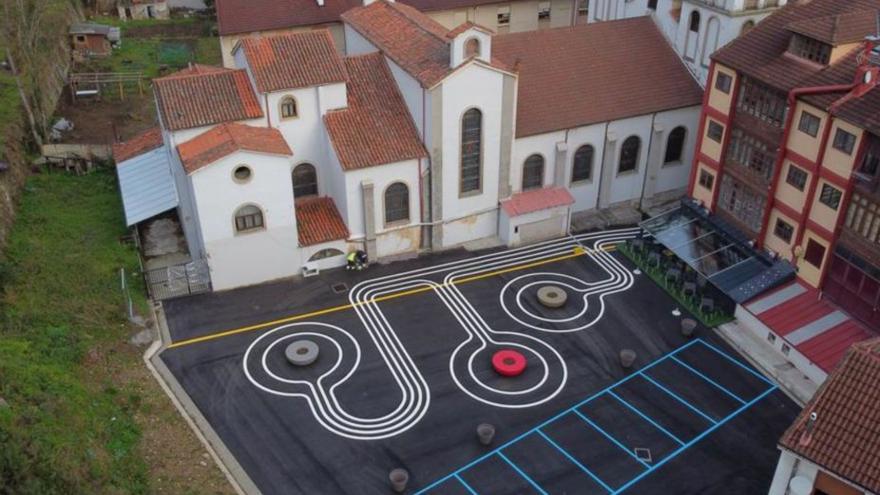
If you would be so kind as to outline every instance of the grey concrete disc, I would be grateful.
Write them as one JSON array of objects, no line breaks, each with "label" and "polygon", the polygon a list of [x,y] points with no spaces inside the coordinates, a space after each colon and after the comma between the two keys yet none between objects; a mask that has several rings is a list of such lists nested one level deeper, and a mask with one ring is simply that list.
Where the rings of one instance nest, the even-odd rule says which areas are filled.
[{"label": "grey concrete disc", "polygon": [[319,353],[319,348],[317,344],[310,340],[298,340],[289,344],[285,349],[285,356],[290,363],[296,366],[307,366],[313,363],[317,360]]},{"label": "grey concrete disc", "polygon": [[546,307],[553,308],[558,308],[564,306],[567,300],[567,292],[562,288],[557,286],[549,285],[540,287],[537,292],[537,296],[540,303]]}]

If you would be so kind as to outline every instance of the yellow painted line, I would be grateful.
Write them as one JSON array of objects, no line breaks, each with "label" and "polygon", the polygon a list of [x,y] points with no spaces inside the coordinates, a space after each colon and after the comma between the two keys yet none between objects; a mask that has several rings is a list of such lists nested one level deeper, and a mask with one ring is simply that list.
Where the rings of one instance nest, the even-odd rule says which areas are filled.
[{"label": "yellow painted line", "polygon": [[[168,348],[176,348],[257,330],[270,326],[278,325],[350,309],[373,302],[381,302],[430,291],[438,287],[442,287],[475,281],[515,271],[527,269],[581,256],[590,252],[579,246],[574,248],[572,253],[565,255],[535,262],[515,266],[446,283],[422,287],[394,293],[378,297],[371,300],[331,307],[315,311],[224,331],[184,340],[170,344]],[[602,249],[608,252],[615,250],[616,244]]]}]

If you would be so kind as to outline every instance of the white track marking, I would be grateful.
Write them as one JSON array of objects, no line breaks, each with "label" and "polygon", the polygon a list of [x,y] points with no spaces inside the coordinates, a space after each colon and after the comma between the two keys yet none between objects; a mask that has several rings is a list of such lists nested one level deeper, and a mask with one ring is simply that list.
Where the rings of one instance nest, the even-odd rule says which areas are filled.
[{"label": "white track marking", "polygon": [[[628,289],[633,283],[633,275],[603,248],[634,236],[638,229],[632,228],[570,236],[525,247],[475,257],[367,280],[356,284],[349,293],[349,300],[369,337],[400,391],[400,401],[392,411],[380,416],[365,418],[348,413],[336,398],[336,390],[358,370],[362,354],[360,345],[350,332],[336,326],[317,322],[302,322],[278,326],[255,339],[245,352],[243,363],[245,375],[256,386],[267,393],[304,399],[318,422],[325,428],[343,437],[365,440],[386,438],[400,434],[418,423],[430,407],[430,391],[426,381],[376,301],[384,295],[426,287],[435,294],[469,336],[455,348],[449,360],[449,371],[456,385],[468,396],[483,403],[502,408],[526,408],[551,400],[565,387],[568,375],[566,363],[556,349],[535,336],[524,333],[492,329],[459,289],[456,282],[467,278],[554,258],[580,247],[586,250],[587,256],[610,276],[605,280],[588,282],[561,273],[543,272],[522,275],[505,285],[499,297],[503,310],[515,321],[527,328],[544,332],[572,332],[590,327],[604,315],[604,296]],[[312,381],[287,379],[271,371],[267,363],[268,355],[289,339],[305,336],[327,341],[338,350],[337,360],[329,370]],[[531,367],[540,369],[540,379],[529,387],[517,390],[501,390],[482,381],[475,370],[475,360],[478,354],[502,347],[516,347],[534,356]],[[532,314],[518,301],[525,288],[542,283],[561,284],[583,297],[584,309],[572,318],[552,319]],[[540,324],[574,322],[587,313],[589,296],[598,297],[599,315],[591,321],[576,328],[557,330]],[[514,315],[506,306],[504,295],[511,285],[522,280],[530,280],[514,295],[521,315]],[[302,391],[292,391],[264,385],[261,381],[269,379],[287,387],[302,387]],[[337,338],[327,334],[336,332],[353,347],[355,354],[352,358]],[[445,274],[442,284],[428,277]],[[328,384],[332,376],[344,371],[344,375]],[[462,350],[469,346],[476,349],[466,356]],[[558,282],[559,278],[572,280],[576,285]],[[260,356],[251,364],[253,353]]]}]

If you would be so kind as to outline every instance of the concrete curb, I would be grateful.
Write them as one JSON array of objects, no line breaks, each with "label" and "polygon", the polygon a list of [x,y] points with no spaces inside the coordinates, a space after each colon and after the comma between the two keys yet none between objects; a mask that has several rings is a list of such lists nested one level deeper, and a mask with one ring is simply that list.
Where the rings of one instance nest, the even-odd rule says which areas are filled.
[{"label": "concrete curb", "polygon": [[[799,406],[803,407],[810,399],[818,386],[805,378],[802,385],[797,385],[794,380],[787,379],[777,368],[780,364],[785,364],[784,360],[778,359],[779,363],[775,364],[768,358],[759,358],[762,350],[753,347],[763,345],[762,341],[754,338],[744,330],[739,327],[735,321],[713,328],[714,333],[720,337],[749,362],[754,368],[779,385],[779,389],[783,392]],[[736,339],[734,335],[741,335]]]},{"label": "concrete curb", "polygon": [[144,353],[143,358],[145,364],[161,387],[190,427],[238,495],[261,495],[260,491],[226,446],[159,356],[166,348],[166,343],[170,341],[170,336],[162,309],[151,304],[150,308],[157,331],[155,335],[156,338]]}]

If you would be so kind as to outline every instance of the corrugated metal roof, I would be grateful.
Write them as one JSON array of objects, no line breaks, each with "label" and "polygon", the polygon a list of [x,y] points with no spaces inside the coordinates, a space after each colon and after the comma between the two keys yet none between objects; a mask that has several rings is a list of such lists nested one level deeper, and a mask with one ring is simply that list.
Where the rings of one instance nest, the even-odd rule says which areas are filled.
[{"label": "corrugated metal roof", "polygon": [[171,172],[168,150],[164,146],[136,156],[117,165],[117,171],[127,225],[131,226],[146,219],[174,208],[178,205],[178,196]]}]

